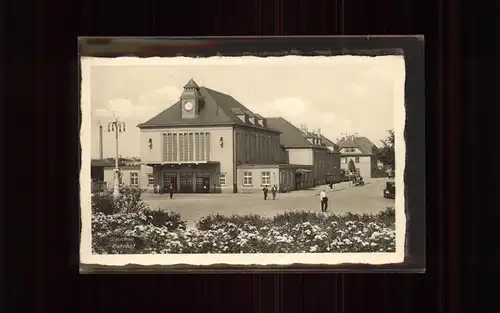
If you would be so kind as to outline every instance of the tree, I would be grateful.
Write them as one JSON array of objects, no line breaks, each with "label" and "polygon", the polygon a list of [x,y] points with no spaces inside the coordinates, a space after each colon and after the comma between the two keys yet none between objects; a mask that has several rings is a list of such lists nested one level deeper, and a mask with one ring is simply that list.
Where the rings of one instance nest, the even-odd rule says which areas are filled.
[{"label": "tree", "polygon": [[351,159],[350,159],[348,164],[348,168],[349,172],[354,173],[356,173],[356,169],[354,161]]},{"label": "tree", "polygon": [[394,170],[395,168],[395,153],[394,146],[395,142],[394,131],[393,129],[387,131],[388,135],[385,139],[381,140],[382,146],[382,147],[377,149],[377,156],[384,166],[390,168],[388,169]]}]

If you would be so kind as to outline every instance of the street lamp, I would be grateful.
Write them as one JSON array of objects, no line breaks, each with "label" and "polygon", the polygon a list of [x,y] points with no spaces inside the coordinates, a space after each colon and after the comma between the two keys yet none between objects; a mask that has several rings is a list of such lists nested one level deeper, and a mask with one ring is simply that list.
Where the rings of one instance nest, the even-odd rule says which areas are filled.
[{"label": "street lamp", "polygon": [[113,195],[116,199],[119,195],[119,155],[119,132],[124,132],[126,131],[125,127],[125,123],[120,121],[116,118],[115,119],[115,120],[111,122],[108,123],[108,132],[115,132],[115,154],[116,154],[115,158],[114,181],[113,191]]}]

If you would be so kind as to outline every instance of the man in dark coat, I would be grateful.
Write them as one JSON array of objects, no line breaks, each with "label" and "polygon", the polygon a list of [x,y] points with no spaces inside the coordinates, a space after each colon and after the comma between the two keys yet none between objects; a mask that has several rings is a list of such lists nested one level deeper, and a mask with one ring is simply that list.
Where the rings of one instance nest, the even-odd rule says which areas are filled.
[{"label": "man in dark coat", "polygon": [[264,195],[264,200],[267,200],[268,190],[267,186],[266,188],[265,186],[262,190]]},{"label": "man in dark coat", "polygon": [[173,195],[174,191],[172,184],[169,184],[168,191],[169,191],[169,195],[170,199],[173,199]]},{"label": "man in dark coat", "polygon": [[273,198],[274,201],[276,198],[277,190],[277,186],[275,185],[274,184],[271,190]]}]

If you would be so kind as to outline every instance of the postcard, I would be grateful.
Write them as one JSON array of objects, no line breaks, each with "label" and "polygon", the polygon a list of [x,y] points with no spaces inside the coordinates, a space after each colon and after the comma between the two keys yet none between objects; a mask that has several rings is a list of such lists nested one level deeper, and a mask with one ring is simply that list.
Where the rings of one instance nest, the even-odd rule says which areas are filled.
[{"label": "postcard", "polygon": [[241,265],[335,264],[348,263],[381,264],[404,262],[406,221],[404,191],[405,142],[403,135],[405,124],[405,61],[403,56],[379,56],[344,55],[340,56],[224,57],[191,58],[187,57],[128,57],[106,58],[81,57],[81,224],[80,260],[82,264],[117,265],[205,265],[218,264]]}]

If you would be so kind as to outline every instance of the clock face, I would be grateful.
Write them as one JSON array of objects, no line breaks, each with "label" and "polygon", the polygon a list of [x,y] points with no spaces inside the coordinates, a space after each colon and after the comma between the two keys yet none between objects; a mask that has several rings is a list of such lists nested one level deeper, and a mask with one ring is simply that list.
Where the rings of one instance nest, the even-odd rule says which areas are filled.
[{"label": "clock face", "polygon": [[193,104],[190,102],[185,102],[184,105],[184,109],[187,111],[191,111],[193,108]]}]

